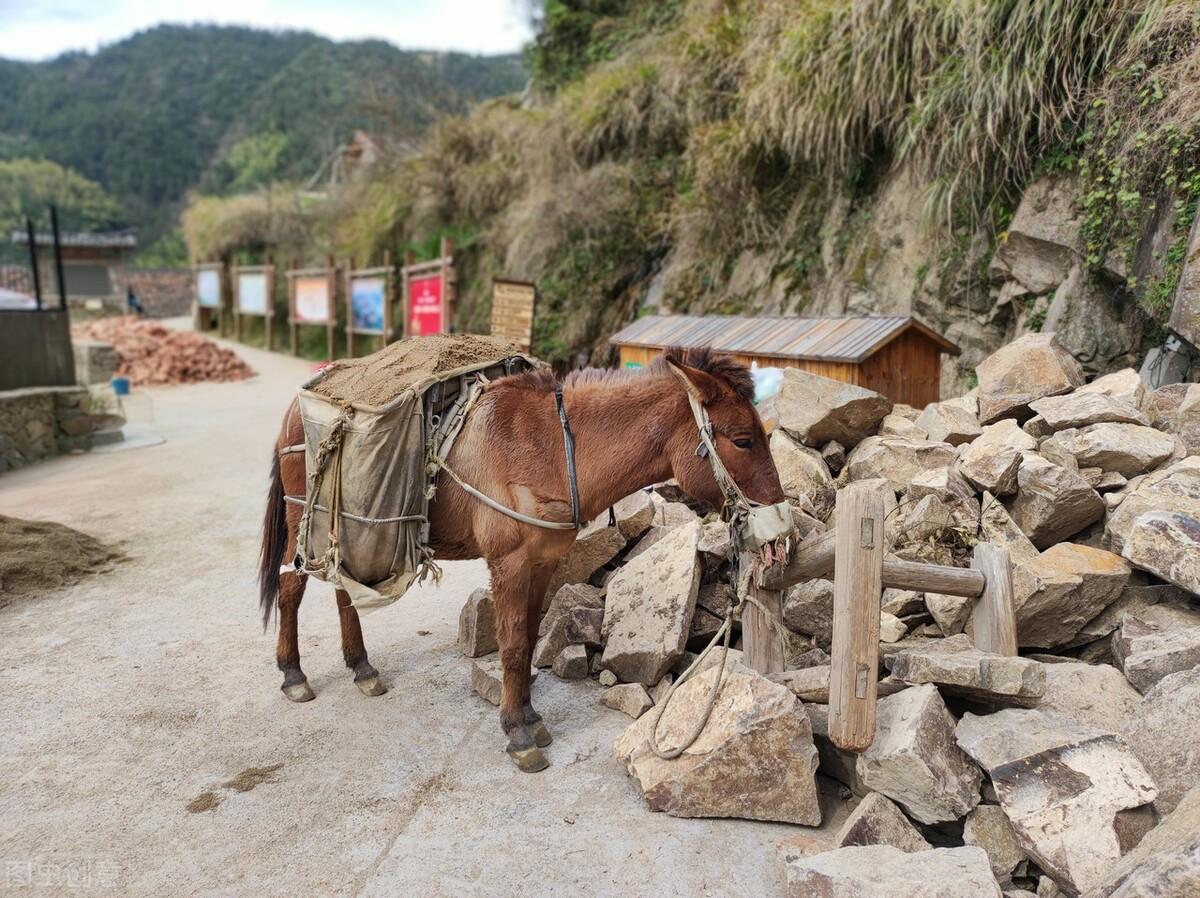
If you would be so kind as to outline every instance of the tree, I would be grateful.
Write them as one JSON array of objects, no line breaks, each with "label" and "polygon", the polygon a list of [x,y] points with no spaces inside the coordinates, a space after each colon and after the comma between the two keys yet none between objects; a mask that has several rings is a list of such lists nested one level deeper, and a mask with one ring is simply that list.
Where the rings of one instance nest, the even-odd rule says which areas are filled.
[{"label": "tree", "polygon": [[33,219],[36,227],[43,230],[48,228],[48,210],[51,205],[57,206],[60,225],[64,230],[85,231],[112,229],[122,224],[121,206],[97,184],[74,171],[47,160],[19,158],[0,161],[0,233],[5,240],[13,230],[23,228],[27,216]]}]

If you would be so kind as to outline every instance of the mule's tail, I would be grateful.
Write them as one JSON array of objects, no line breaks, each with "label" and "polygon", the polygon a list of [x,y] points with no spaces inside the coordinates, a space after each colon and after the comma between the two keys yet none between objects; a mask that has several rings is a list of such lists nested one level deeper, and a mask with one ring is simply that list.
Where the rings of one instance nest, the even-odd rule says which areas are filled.
[{"label": "mule's tail", "polygon": [[280,571],[288,539],[286,512],[279,454],[273,450],[269,489],[264,519],[259,564],[260,608],[262,612],[264,630],[269,626],[272,611],[276,607],[280,583]]}]

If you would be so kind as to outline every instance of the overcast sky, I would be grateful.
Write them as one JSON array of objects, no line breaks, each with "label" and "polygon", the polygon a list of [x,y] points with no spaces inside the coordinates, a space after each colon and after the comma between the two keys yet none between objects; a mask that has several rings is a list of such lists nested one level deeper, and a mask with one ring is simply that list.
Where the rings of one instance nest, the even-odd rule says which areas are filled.
[{"label": "overcast sky", "polygon": [[47,59],[67,50],[91,50],[162,22],[179,23],[201,22],[310,30],[335,39],[379,38],[405,48],[456,50],[478,53],[500,53],[518,50],[530,39],[529,0],[305,0],[207,0],[203,3],[185,2],[167,3],[157,0],[0,0],[0,57],[33,60]]}]

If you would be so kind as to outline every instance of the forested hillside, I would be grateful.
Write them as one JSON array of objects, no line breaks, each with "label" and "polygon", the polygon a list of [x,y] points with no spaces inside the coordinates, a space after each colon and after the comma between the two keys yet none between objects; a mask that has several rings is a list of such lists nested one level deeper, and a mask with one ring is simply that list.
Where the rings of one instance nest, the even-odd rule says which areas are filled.
[{"label": "forested hillside", "polygon": [[277,179],[306,179],[357,127],[416,135],[440,113],[464,111],[471,100],[521,90],[527,79],[518,56],[484,58],[405,51],[380,41],[337,43],[305,32],[274,32],[235,27],[161,26],[91,53],[71,53],[41,64],[0,60],[0,158],[46,158],[81,173],[121,201],[127,219],[151,238],[171,227],[185,192],[194,187],[209,193],[248,189]]}]

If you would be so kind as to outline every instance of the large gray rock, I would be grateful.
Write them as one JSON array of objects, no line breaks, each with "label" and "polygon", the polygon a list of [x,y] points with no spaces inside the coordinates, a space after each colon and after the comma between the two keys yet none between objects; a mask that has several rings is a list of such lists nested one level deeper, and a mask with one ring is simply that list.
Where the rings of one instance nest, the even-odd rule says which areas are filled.
[{"label": "large gray rock", "polygon": [[1200,229],[1193,224],[1173,300],[1173,306],[1169,321],[1170,328],[1194,346],[1200,346]]},{"label": "large gray rock", "polygon": [[1112,894],[1112,898],[1194,898],[1200,894],[1200,840],[1191,845],[1174,851],[1157,854],[1135,869],[1130,874]]},{"label": "large gray rock", "polygon": [[909,853],[890,846],[878,845],[842,848],[808,857],[786,857],[788,898],[899,898],[904,895],[925,898],[1002,898],[1002,893],[991,871],[986,853],[975,847],[941,848]]},{"label": "large gray rock", "polygon": [[1123,546],[1122,555],[1135,565],[1200,597],[1200,506],[1193,515],[1168,511],[1148,512],[1136,518]]},{"label": "large gray rock", "polygon": [[1150,421],[1134,404],[1102,392],[1080,389],[1068,395],[1045,397],[1030,404],[1030,408],[1043,418],[1052,430],[1057,431],[1074,428],[1080,428],[1100,423],[1124,423],[1148,426]]},{"label": "large gray rock", "polygon": [[541,620],[532,658],[534,666],[540,668],[550,667],[564,648],[572,642],[575,635],[572,631],[572,610],[576,608],[589,609],[604,609],[603,593],[601,589],[585,584],[564,584],[554,596]]},{"label": "large gray rock", "polygon": [[1000,881],[1007,882],[1018,865],[1026,859],[1012,826],[1002,808],[996,805],[980,804],[967,816],[964,827],[963,838],[965,844],[981,848],[987,853],[993,873]]},{"label": "large gray rock", "polygon": [[1165,869],[1178,869],[1178,858],[1194,857],[1200,842],[1200,785],[1192,788],[1179,803],[1178,807],[1167,816],[1130,851],[1106,871],[1103,881],[1087,893],[1083,898],[1192,898],[1200,893],[1200,883],[1194,875],[1189,879],[1172,877],[1164,884],[1158,874]]},{"label": "large gray rock", "polygon": [[925,851],[932,847],[896,805],[880,793],[872,792],[863,799],[849,815],[835,837],[836,847],[886,845],[908,852]]},{"label": "large gray rock", "polygon": [[[712,714],[697,740],[674,760],[661,760],[650,749],[649,742],[657,714],[644,715],[616,741],[614,753],[638,782],[650,808],[681,817],[732,817],[785,822],[814,826],[821,820],[815,776],[818,760],[809,719],[800,701],[786,688],[735,662],[727,668]],[[706,707],[719,669],[711,666],[677,688],[663,713],[657,729],[660,748],[672,748],[683,742]]]},{"label": "large gray rock", "polygon": [[1195,516],[1200,508],[1200,456],[1190,456],[1162,469],[1132,480],[1124,490],[1113,495],[1118,503],[1108,516],[1105,525],[1105,536],[1112,551],[1121,553],[1138,517],[1148,512],[1175,512]]},{"label": "large gray rock", "polygon": [[498,644],[495,629],[495,616],[494,603],[490,590],[480,587],[470,594],[460,613],[458,631],[458,644],[461,652],[467,657],[473,658],[482,656],[498,650]]},{"label": "large gray rock", "polygon": [[979,416],[982,423],[988,424],[1005,417],[1026,417],[1030,403],[1043,397],[1066,393],[1083,384],[1084,378],[1079,365],[1051,334],[1025,334],[986,358],[977,367],[979,382]]},{"label": "large gray rock", "polygon": [[1025,432],[1011,419],[1004,419],[996,423],[983,428],[979,437],[961,450],[958,461],[959,470],[966,479],[978,489],[990,492],[996,495],[1008,495],[1016,491],[1018,470],[1022,460],[1022,452],[1037,449],[1037,440]]},{"label": "large gray rock", "polygon": [[1045,692],[1046,674],[1044,664],[1026,658],[1002,656],[978,650],[966,635],[958,635],[942,640],[936,640],[925,646],[907,649],[888,656],[886,663],[893,677],[913,685],[932,683],[946,693],[960,695],[998,705],[1033,705]]},{"label": "large gray rock", "polygon": [[613,507],[617,530],[628,540],[637,539],[643,535],[653,522],[656,508],[650,493],[643,490],[638,491],[618,501]]},{"label": "large gray rock", "polygon": [[1180,407],[1190,394],[1192,383],[1171,383],[1146,393],[1139,405],[1148,418],[1150,425],[1165,431],[1175,432],[1177,415]]},{"label": "large gray rock", "polygon": [[684,652],[695,607],[702,566],[697,550],[700,526],[697,520],[669,532],[647,551],[625,565],[608,584],[604,623],[605,647],[602,664],[625,682],[639,682],[647,686],[656,684]]},{"label": "large gray rock", "polygon": [[1023,850],[1065,891],[1074,896],[1098,884],[1109,867],[1121,857],[1121,846],[1115,823],[1118,813],[1152,802],[1157,795],[1153,781],[1137,758],[1112,734],[1079,723],[1055,712],[1025,709],[1007,709],[985,717],[965,713],[956,730],[957,743],[985,769]]},{"label": "large gray rock", "polygon": [[1099,393],[1140,408],[1147,392],[1146,388],[1137,371],[1132,368],[1125,368],[1099,377],[1078,389],[1076,394]]},{"label": "large gray rock", "polygon": [[823,377],[795,368],[785,368],[779,392],[773,401],[779,426],[796,439],[808,445],[819,447],[830,441],[837,441],[845,447],[852,447],[876,430],[880,422],[892,409],[892,401],[871,390]]},{"label": "large gray rock", "polygon": [[811,636],[822,649],[828,651],[831,645],[833,612],[833,581],[821,579],[803,580],[788,589],[783,596],[783,620],[789,630]]},{"label": "large gray rock", "polygon": [[832,492],[833,476],[821,455],[813,449],[798,443],[781,430],[776,430],[770,437],[770,449],[785,495],[796,498],[807,497],[815,506],[829,500],[827,494]]},{"label": "large gray rock", "polygon": [[945,442],[955,446],[973,441],[981,434],[981,428],[975,413],[952,401],[929,404],[914,423],[926,432],[929,440],[936,442]]},{"label": "large gray rock", "polygon": [[566,584],[586,583],[597,571],[611,560],[625,547],[627,540],[617,527],[608,526],[607,512],[582,528],[567,554],[561,559],[552,577],[542,607],[547,608],[559,589]]},{"label": "large gray rock", "polygon": [[1182,439],[1189,454],[1200,454],[1200,384],[1191,384],[1176,412],[1171,431]]},{"label": "large gray rock", "polygon": [[1038,556],[1038,550],[1012,519],[1004,505],[992,495],[986,492],[982,495],[981,504],[980,533],[982,540],[1006,549],[1014,566],[1025,564]]},{"label": "large gray rock", "polygon": [[1070,537],[1102,518],[1105,511],[1105,501],[1079,474],[1051,462],[1036,453],[1025,452],[1018,473],[1018,490],[1008,506],[1012,518],[1037,548],[1045,548]]},{"label": "large gray rock", "polygon": [[601,699],[602,703],[608,708],[620,711],[633,718],[638,719],[655,704],[644,685],[637,683],[625,683],[612,686],[606,690]]},{"label": "large gray rock", "polygon": [[912,479],[906,492],[906,499],[910,502],[915,502],[927,496],[932,496],[951,506],[959,506],[974,508],[977,504],[975,500],[975,490],[954,466],[921,471]]},{"label": "large gray rock", "polygon": [[955,463],[957,454],[953,446],[946,443],[912,441],[900,438],[875,436],[867,438],[857,445],[847,458],[848,477],[852,481],[880,478],[886,479],[897,492],[903,491],[918,473],[935,469],[949,467]]},{"label": "large gray rock", "polygon": [[928,440],[929,436],[927,432],[916,424],[914,420],[895,413],[883,417],[878,429],[878,436],[892,436],[910,440],[921,441]]},{"label": "large gray rock", "polygon": [[954,733],[955,723],[934,685],[914,686],[878,701],[875,742],[857,759],[857,777],[862,784],[898,802],[910,816],[924,823],[935,823],[958,819],[979,803],[980,773],[955,744]]},{"label": "large gray rock", "polygon": [[1132,686],[1144,694],[1168,675],[1190,669],[1200,663],[1200,613],[1189,609],[1160,605],[1146,608],[1136,613],[1127,613],[1119,629],[1112,635],[1112,655]]},{"label": "large gray rock", "polygon": [[1131,749],[1146,767],[1159,789],[1156,807],[1163,814],[1173,811],[1191,787],[1200,782],[1200,707],[1200,666],[1165,676],[1146,695],[1144,700],[1134,708],[1120,731]]},{"label": "large gray rock", "polygon": [[1118,599],[1130,577],[1129,567],[1121,558],[1107,551],[1073,543],[1058,543],[1043,552],[1035,559],[1020,565],[1014,571],[1014,603],[1016,612],[1018,643],[1022,646],[1049,648],[1069,645],[1083,628],[1110,604]]},{"label": "large gray rock", "polygon": [[563,648],[553,662],[552,669],[555,675],[564,680],[577,680],[586,678],[589,674],[589,656],[585,645],[573,644]]},{"label": "large gray rock", "polygon": [[1176,447],[1174,438],[1151,427],[1128,423],[1099,423],[1083,427],[1060,430],[1041,445],[1042,453],[1059,452],[1073,456],[1080,467],[1099,467],[1106,471],[1114,471],[1129,477],[1144,473],[1172,457]]},{"label": "large gray rock", "polygon": [[1091,664],[1069,661],[1044,665],[1045,677],[1045,692],[1036,705],[1039,709],[1061,713],[1083,725],[1120,734],[1142,701],[1142,697],[1128,682],[1119,670],[1107,664]]},{"label": "large gray rock", "polygon": [[1016,281],[1030,294],[1044,294],[1054,290],[1064,281],[1072,268],[1078,266],[1085,254],[1085,243],[1082,237],[1083,220],[1077,201],[1079,187],[1069,176],[1052,175],[1036,179],[1026,186],[1004,239],[998,245],[990,263],[991,272],[994,277],[1008,277]]}]

